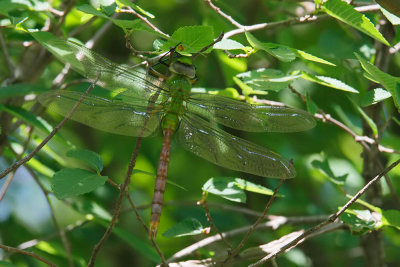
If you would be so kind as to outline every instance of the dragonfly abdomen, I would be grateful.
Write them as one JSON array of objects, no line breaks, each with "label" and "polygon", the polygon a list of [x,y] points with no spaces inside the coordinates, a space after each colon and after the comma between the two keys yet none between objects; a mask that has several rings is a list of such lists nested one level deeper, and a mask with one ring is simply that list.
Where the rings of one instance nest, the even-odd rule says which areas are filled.
[{"label": "dragonfly abdomen", "polygon": [[150,238],[155,238],[157,233],[158,226],[160,221],[161,212],[164,198],[164,194],[167,176],[168,172],[168,168],[170,156],[170,152],[171,136],[174,130],[166,128],[164,131],[164,138],[160,155],[158,167],[157,172],[157,177],[155,183],[154,193],[152,203],[151,213],[149,234]]}]

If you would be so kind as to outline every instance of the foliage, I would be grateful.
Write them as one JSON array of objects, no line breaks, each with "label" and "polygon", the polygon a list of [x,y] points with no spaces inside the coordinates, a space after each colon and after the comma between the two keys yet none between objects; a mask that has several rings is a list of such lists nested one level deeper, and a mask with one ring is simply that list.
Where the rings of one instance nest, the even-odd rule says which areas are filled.
[{"label": "foliage", "polygon": [[[390,266],[400,265],[399,245],[400,217],[400,168],[393,164],[400,153],[400,52],[400,32],[398,8],[389,1],[363,1],[364,5],[357,6],[358,1],[329,0],[325,1],[134,1],[119,0],[79,1],[21,1],[1,0],[0,5],[0,82],[0,261],[0,266],[44,266],[46,260],[57,266],[92,266],[91,258],[99,266],[153,266],[163,261],[178,262],[187,260],[206,266],[226,260],[229,251],[231,265],[248,265],[277,252],[276,264],[283,266],[382,266],[381,258]],[[41,94],[54,89],[65,88],[80,94],[90,87],[97,73],[87,74],[82,63],[60,39],[68,39],[77,44],[81,44],[120,64],[118,68],[125,70],[139,63],[163,74],[169,72],[165,65],[170,51],[175,51],[187,59],[195,54],[196,80],[191,91],[228,97],[254,104],[286,105],[306,110],[319,122],[314,129],[299,133],[244,133],[224,127],[230,133],[266,147],[293,161],[297,176],[284,182],[221,168],[186,152],[173,139],[163,213],[157,238],[151,241],[145,228],[149,223],[150,205],[162,140],[161,131],[142,140],[132,175],[126,175],[137,138],[102,132],[73,121],[57,127],[63,117],[38,103]],[[125,88],[116,88],[111,92],[95,86],[93,96],[105,97],[115,104],[126,100]],[[11,169],[6,177],[2,171],[30,154],[34,156],[22,166]],[[103,241],[97,255],[93,248],[111,225],[111,238]],[[386,168],[387,176],[363,190],[364,185]],[[370,240],[371,232],[383,243],[385,257],[381,257],[378,243]],[[303,234],[304,241],[292,243],[288,252],[284,246]],[[121,192],[126,177],[130,178],[127,193]],[[361,247],[365,256],[348,253]],[[331,213],[340,218],[334,222],[327,220]],[[208,47],[223,32],[223,40]],[[34,151],[44,139],[47,143],[40,150]],[[200,239],[204,239],[202,245],[190,247]],[[120,195],[122,200],[121,210],[116,203]],[[65,66],[65,62],[72,63],[73,71]],[[46,139],[52,131],[56,132],[52,139]],[[311,228],[314,236],[304,231]],[[118,219],[112,219],[118,211]]]}]

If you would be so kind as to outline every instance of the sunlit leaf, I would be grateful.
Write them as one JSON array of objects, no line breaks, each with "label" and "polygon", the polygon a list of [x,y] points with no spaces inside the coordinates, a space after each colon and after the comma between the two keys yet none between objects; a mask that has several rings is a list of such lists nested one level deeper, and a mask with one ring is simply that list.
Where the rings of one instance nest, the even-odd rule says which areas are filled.
[{"label": "sunlit leaf", "polygon": [[176,224],[167,230],[161,235],[164,237],[169,237],[167,238],[185,236],[202,234],[204,228],[200,222],[194,218],[185,218],[184,220]]},{"label": "sunlit leaf", "polygon": [[361,235],[366,233],[379,227],[380,223],[380,213],[372,212],[368,210],[353,210],[349,209],[339,217],[341,220],[350,227],[352,233],[357,235]]},{"label": "sunlit leaf", "polygon": [[345,23],[359,30],[377,40],[389,46],[390,45],[378,30],[374,26],[368,18],[364,15],[355,10],[353,7],[346,2],[341,0],[328,0],[323,6],[326,13],[335,18],[340,20]]},{"label": "sunlit leaf", "polygon": [[216,195],[229,200],[231,201],[245,203],[246,201],[246,196],[243,189],[236,183],[235,178],[221,177],[215,177],[217,178],[212,178],[210,179],[203,185],[202,190]]},{"label": "sunlit leaf", "polygon": [[375,89],[367,91],[365,95],[362,100],[362,106],[364,107],[368,106],[373,105],[391,97],[391,93],[386,90],[382,88],[375,88]]},{"label": "sunlit leaf", "polygon": [[258,40],[255,36],[248,32],[246,32],[246,36],[249,43],[255,48],[259,50],[263,50],[279,60],[285,62],[289,62],[293,61],[296,57],[304,59],[310,61],[331,65],[335,66],[335,64],[300,50],[283,45],[274,43],[264,43]]},{"label": "sunlit leaf", "polygon": [[287,89],[289,84],[294,80],[300,77],[302,75],[293,74],[295,75],[286,75],[279,70],[262,68],[260,69],[254,70],[238,74],[237,77],[244,83],[252,89],[250,90],[259,90],[279,91],[283,89]]},{"label": "sunlit leaf", "polygon": [[213,46],[214,49],[229,50],[243,50],[247,51],[249,48],[234,40],[228,39],[223,39],[217,43]]},{"label": "sunlit leaf", "polygon": [[[213,42],[214,36],[214,32],[213,27],[209,26],[186,26],[180,28],[175,31],[167,42],[163,45],[162,50],[166,51],[170,49],[170,47],[174,47],[179,44],[183,45],[184,50],[178,52],[185,54],[194,53],[198,52],[205,47]],[[211,49],[209,49],[203,53],[211,52]]]},{"label": "sunlit leaf", "polygon": [[390,92],[393,98],[394,103],[398,110],[400,110],[400,78],[398,77],[393,76],[384,72],[380,70],[375,66],[367,61],[357,54],[356,55],[356,56],[364,70],[370,75],[374,78],[373,79],[379,83],[384,86],[384,88]]},{"label": "sunlit leaf", "polygon": [[334,78],[322,76],[312,75],[314,74],[308,73],[303,71],[301,77],[303,79],[317,83],[325,86],[344,91],[358,94],[359,92],[355,89],[341,81]]}]

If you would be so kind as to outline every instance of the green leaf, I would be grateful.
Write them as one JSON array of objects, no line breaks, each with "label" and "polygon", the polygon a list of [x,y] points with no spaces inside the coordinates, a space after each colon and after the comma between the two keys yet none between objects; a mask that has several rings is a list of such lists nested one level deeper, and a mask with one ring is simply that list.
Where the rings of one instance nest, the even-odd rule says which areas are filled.
[{"label": "green leaf", "polygon": [[265,51],[274,57],[284,62],[291,62],[297,57],[307,60],[316,62],[330,65],[335,66],[335,64],[307,53],[303,51],[283,45],[278,44],[274,43],[264,43],[255,38],[250,32],[245,32],[248,41],[254,48]]},{"label": "green leaf", "polygon": [[398,210],[384,210],[383,212],[382,210],[383,220],[382,218],[383,224],[384,225],[386,225],[395,227],[400,230],[400,211]]},{"label": "green leaf", "polygon": [[146,16],[153,19],[155,16],[149,12],[143,9],[137,5],[133,3],[128,0],[116,0],[115,2],[119,5],[123,7],[123,6],[127,6],[132,8],[137,11]]},{"label": "green leaf", "polygon": [[163,37],[163,35],[162,35],[145,24],[139,19],[133,20],[129,20],[115,19],[111,17],[108,16],[100,11],[97,10],[90,5],[85,5],[77,6],[77,10],[78,10],[87,14],[88,14],[100,17],[111,21],[116,25],[120,27],[127,33],[127,29],[134,30],[146,31],[152,33],[161,37]]},{"label": "green leaf", "polygon": [[357,11],[350,5],[344,1],[340,0],[328,0],[323,6],[326,13],[335,18],[340,20],[345,23],[359,30],[377,40],[389,46],[390,45],[377,29],[374,26],[366,16],[362,14]]},{"label": "green leaf", "polygon": [[242,188],[236,183],[235,178],[221,177],[215,177],[217,178],[212,178],[210,179],[203,185],[202,190],[216,195],[229,200],[231,201],[245,203],[246,201],[246,196]]},{"label": "green leaf", "polygon": [[320,84],[325,86],[344,91],[358,94],[359,93],[357,90],[341,81],[334,78],[322,76],[313,75],[313,74],[302,71],[301,74],[302,72],[301,78],[306,80]]},{"label": "green leaf", "polygon": [[369,125],[373,132],[374,136],[378,136],[378,130],[377,126],[373,120],[366,114],[362,108],[360,108],[349,96],[349,99],[352,103],[353,105],[362,116],[367,123]]},{"label": "green leaf", "polygon": [[[170,47],[174,47],[179,44],[183,44],[184,50],[179,52],[183,54],[187,54],[199,52],[199,51],[213,42],[214,34],[213,27],[209,26],[186,26],[180,28],[174,32],[168,41],[163,45],[162,50],[166,51],[170,49]],[[211,49],[209,49],[203,53],[211,52]]]},{"label": "green leaf", "polygon": [[326,175],[332,183],[342,186],[345,182],[347,178],[348,174],[347,173],[343,175],[339,176],[336,176],[333,172],[326,157],[324,155],[323,157],[323,161],[317,160],[312,161],[312,163],[311,163],[313,167],[319,169],[322,173]]},{"label": "green leaf", "polygon": [[386,90],[382,88],[375,88],[375,89],[367,91],[363,98],[362,99],[361,103],[362,107],[366,107],[372,105],[373,105],[391,97],[391,93]]},{"label": "green leaf", "polygon": [[200,222],[194,218],[185,218],[185,219],[177,224],[176,224],[163,233],[162,236],[167,238],[194,235],[203,234],[201,233],[205,230],[204,228]]},{"label": "green leaf", "polygon": [[394,103],[398,110],[400,111],[400,79],[399,77],[395,77],[384,72],[380,70],[375,66],[367,61],[357,54],[355,54],[361,65],[366,72],[370,75],[371,75],[374,80],[381,84],[384,88],[390,92],[393,98]]},{"label": "green leaf", "polygon": [[341,220],[350,227],[352,233],[357,235],[361,235],[367,233],[372,230],[378,229],[381,224],[380,219],[381,214],[367,210],[355,210],[347,209],[340,217]]},{"label": "green leaf", "polygon": [[1,87],[0,90],[0,99],[22,96],[24,96],[31,93],[41,93],[47,91],[47,88],[40,86],[29,84],[24,84],[20,83],[22,84],[13,84],[6,87]]},{"label": "green leaf", "polygon": [[86,170],[80,169],[64,168],[57,172],[53,177],[51,182],[53,191],[55,195],[58,199],[62,199],[70,197],[76,196],[90,192],[102,186],[107,181],[108,177],[98,175]]},{"label": "green leaf", "polygon": [[381,10],[384,15],[391,23],[391,24],[396,25],[400,25],[400,17],[395,15],[395,14],[392,13],[382,7],[381,6]]},{"label": "green leaf", "polygon": [[266,90],[273,91],[277,92],[283,89],[287,89],[289,84],[294,80],[302,76],[300,75],[286,75],[279,70],[262,68],[260,69],[254,70],[238,74],[236,77],[240,79],[242,82],[251,88],[251,90],[260,90],[264,91]]},{"label": "green leaf", "polygon": [[223,39],[217,43],[213,46],[214,49],[227,50],[240,50],[249,51],[249,47],[246,47],[240,43],[234,40],[228,39]]},{"label": "green leaf", "polygon": [[254,48],[265,51],[274,57],[284,62],[288,62],[292,61],[296,58],[296,54],[289,48],[285,46],[277,44],[271,43],[264,43],[255,38],[251,33],[247,32],[245,32],[248,41]]},{"label": "green leaf", "polygon": [[[239,187],[240,188],[249,192],[257,193],[267,195],[271,195],[275,192],[274,191],[263,186],[250,182],[240,178],[232,178]],[[228,178],[222,177],[220,178],[222,179],[226,179]]]},{"label": "green leaf", "polygon": [[297,56],[298,57],[306,60],[311,61],[328,65],[335,66],[337,65],[333,63],[315,56],[304,51],[292,48],[293,51]]},{"label": "green leaf", "polygon": [[103,167],[102,159],[101,159],[100,155],[92,151],[85,149],[73,149],[68,151],[67,150],[66,156],[73,158],[74,158],[83,162],[88,165],[88,166],[94,170],[99,173],[102,171]]},{"label": "green leaf", "polygon": [[208,180],[203,186],[202,190],[213,194],[218,195],[224,198],[232,201],[246,203],[246,196],[243,190],[247,191],[267,195],[272,195],[274,191],[265,187],[245,180],[240,178],[228,177],[215,177]]},{"label": "green leaf", "polygon": [[0,110],[3,110],[22,120],[28,124],[38,128],[39,129],[47,133],[51,132],[49,130],[35,115],[28,111],[22,108],[14,106],[7,106],[0,104]]}]

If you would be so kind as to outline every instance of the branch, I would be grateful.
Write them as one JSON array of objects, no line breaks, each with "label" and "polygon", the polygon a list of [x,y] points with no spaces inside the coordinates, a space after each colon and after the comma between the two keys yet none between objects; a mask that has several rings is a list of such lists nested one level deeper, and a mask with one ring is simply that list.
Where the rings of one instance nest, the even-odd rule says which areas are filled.
[{"label": "branch", "polygon": [[278,250],[272,252],[262,259],[251,266],[258,266],[278,256],[283,253],[287,250],[297,245],[303,239],[319,230],[327,225],[332,223],[345,211],[360,197],[364,194],[367,189],[369,188],[381,178],[400,163],[400,158],[383,171],[368,182],[354,197],[350,200],[337,212],[329,217],[329,219],[321,223],[320,224],[309,229],[299,236]]},{"label": "branch", "polygon": [[144,22],[152,29],[161,35],[165,38],[167,39],[171,37],[167,34],[163,32],[154,25],[146,18],[141,15],[131,8],[129,7],[125,8],[118,10],[123,13],[133,14],[134,15]]},{"label": "branch", "polygon": [[[127,173],[122,186],[121,187],[119,196],[117,201],[115,205],[115,210],[112,217],[110,224],[107,229],[100,241],[96,244],[92,251],[91,257],[89,262],[87,266],[89,267],[93,267],[96,260],[97,255],[103,245],[107,240],[111,234],[119,216],[121,209],[123,199],[130,183],[130,178],[132,175],[133,170],[135,166],[141,143],[143,133],[146,130],[147,124],[151,116],[149,116],[144,122],[140,132],[139,132],[134,149],[131,156]],[[152,109],[152,104],[156,102],[160,92],[155,92],[157,93],[153,94],[148,103],[147,114]],[[165,258],[161,257],[162,261],[164,265],[164,259]]]},{"label": "branch", "polygon": [[0,174],[0,179],[4,178],[7,174],[15,170],[20,166],[26,163],[27,162],[40,151],[40,149],[50,141],[50,140],[60,129],[72,116],[75,111],[79,106],[84,99],[90,92],[93,88],[97,81],[99,77],[99,74],[94,83],[91,84],[87,90],[83,93],[81,97],[64,119],[60,122],[46,138],[29,154],[22,159],[16,162]]},{"label": "branch", "polygon": [[[281,21],[269,23],[263,23],[246,26],[241,24],[233,19],[230,15],[228,15],[222,11],[209,0],[204,0],[209,4],[211,8],[221,16],[227,20],[237,28],[237,29],[229,31],[225,34],[224,39],[227,39],[233,36],[246,32],[250,32],[265,29],[265,30],[283,26],[287,26],[291,25],[300,24],[317,21],[318,20],[329,18],[330,16],[326,14],[318,15],[307,15],[300,17],[295,17],[291,18]],[[354,8],[359,12],[363,13],[375,11],[379,11],[380,9],[379,5],[374,5],[362,6]]]},{"label": "branch", "polygon": [[38,255],[31,252],[29,252],[12,247],[1,244],[0,243],[0,248],[5,250],[5,251],[18,253],[21,254],[25,255],[30,256],[48,265],[49,266],[56,267],[58,266],[54,264]]},{"label": "branch", "polygon": [[250,235],[256,228],[266,217],[266,215],[270,207],[276,196],[277,192],[285,180],[283,179],[281,179],[279,183],[275,189],[266,206],[262,215],[256,221],[251,227],[244,237],[241,242],[238,246],[226,260],[227,261],[234,257],[238,254],[240,250],[244,245],[250,236]]}]

